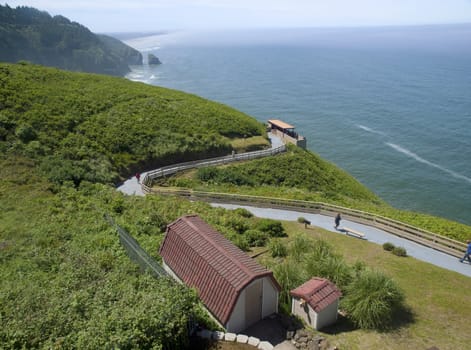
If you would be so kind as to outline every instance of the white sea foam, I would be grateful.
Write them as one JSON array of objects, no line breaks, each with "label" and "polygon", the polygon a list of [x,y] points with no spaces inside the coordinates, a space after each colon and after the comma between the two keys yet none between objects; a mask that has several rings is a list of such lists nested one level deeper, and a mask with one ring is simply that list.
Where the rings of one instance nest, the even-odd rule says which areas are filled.
[{"label": "white sea foam", "polygon": [[371,133],[376,134],[383,136],[386,136],[386,133],[376,130],[373,129],[366,126],[360,124],[356,124],[356,128],[357,127],[363,130]]},{"label": "white sea foam", "polygon": [[427,160],[423,158],[409,150],[398,145],[393,143],[386,143],[386,146],[387,145],[395,150],[412,158],[419,162],[440,170],[458,179],[464,180],[465,181],[471,184],[471,178],[444,167],[440,165]]}]

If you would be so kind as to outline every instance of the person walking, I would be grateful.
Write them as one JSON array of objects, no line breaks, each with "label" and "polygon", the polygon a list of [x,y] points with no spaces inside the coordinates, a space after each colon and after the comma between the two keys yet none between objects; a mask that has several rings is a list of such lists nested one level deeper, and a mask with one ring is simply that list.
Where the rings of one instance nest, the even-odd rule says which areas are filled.
[{"label": "person walking", "polygon": [[467,240],[466,243],[468,244],[467,249],[464,256],[460,260],[460,262],[464,262],[462,261],[467,260],[470,264],[471,262],[471,240]]},{"label": "person walking", "polygon": [[138,183],[140,183],[140,173],[136,173],[135,177],[136,177]]},{"label": "person walking", "polygon": [[340,213],[338,213],[335,218],[335,229],[338,229],[339,223],[340,225],[341,217]]}]

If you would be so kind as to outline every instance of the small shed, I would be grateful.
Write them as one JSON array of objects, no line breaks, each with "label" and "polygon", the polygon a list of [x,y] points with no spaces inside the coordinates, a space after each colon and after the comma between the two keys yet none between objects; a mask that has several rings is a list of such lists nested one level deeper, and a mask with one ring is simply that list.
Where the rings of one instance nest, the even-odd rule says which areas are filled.
[{"label": "small shed", "polygon": [[337,288],[335,284],[326,279],[315,277],[289,292],[292,297],[292,313],[300,317],[313,328],[317,330],[336,322],[338,313],[339,298],[341,297],[341,291]]},{"label": "small shed", "polygon": [[197,289],[200,298],[209,312],[217,322],[229,332],[239,332],[262,319],[277,312],[279,293],[281,289],[274,277],[272,272],[263,267],[196,215],[188,215],[180,218],[167,226],[166,234],[160,249],[164,267],[173,277],[189,286]]}]

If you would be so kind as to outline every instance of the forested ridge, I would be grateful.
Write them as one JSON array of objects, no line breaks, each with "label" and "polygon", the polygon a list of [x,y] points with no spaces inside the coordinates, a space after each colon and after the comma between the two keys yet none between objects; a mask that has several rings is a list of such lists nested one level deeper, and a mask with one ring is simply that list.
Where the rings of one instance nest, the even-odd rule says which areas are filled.
[{"label": "forested ridge", "polygon": [[138,51],[111,37],[92,33],[89,29],[60,15],[52,16],[46,12],[23,6],[15,8],[0,5],[0,61],[7,62],[16,62],[24,60],[39,64],[70,70],[115,75],[121,76],[129,72],[129,65],[142,64],[142,56]]}]

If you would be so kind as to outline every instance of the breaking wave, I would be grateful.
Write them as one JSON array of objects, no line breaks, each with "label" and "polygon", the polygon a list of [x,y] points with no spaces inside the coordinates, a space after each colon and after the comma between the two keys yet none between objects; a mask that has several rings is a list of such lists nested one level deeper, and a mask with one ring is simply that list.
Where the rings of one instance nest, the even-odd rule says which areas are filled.
[{"label": "breaking wave", "polygon": [[371,133],[383,136],[386,136],[386,133],[376,130],[373,129],[366,126],[360,124],[356,124],[356,128],[357,126],[358,128]]},{"label": "breaking wave", "polygon": [[396,144],[387,142],[389,143],[385,144],[397,151],[409,157],[414,159],[419,162],[440,170],[446,173],[447,173],[455,178],[463,180],[471,184],[471,178],[444,167],[440,165],[427,160],[414,153],[411,151]]}]

